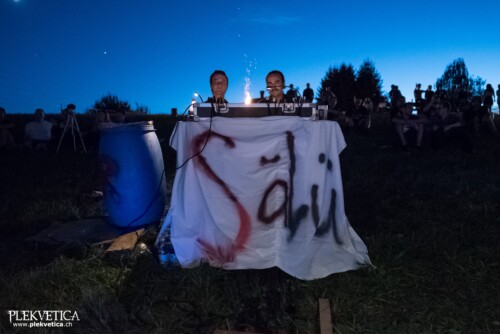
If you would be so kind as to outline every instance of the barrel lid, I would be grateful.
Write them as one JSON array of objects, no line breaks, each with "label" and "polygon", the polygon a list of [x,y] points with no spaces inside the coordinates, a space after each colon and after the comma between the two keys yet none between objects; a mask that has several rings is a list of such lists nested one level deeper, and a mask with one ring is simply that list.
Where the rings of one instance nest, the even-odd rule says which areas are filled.
[{"label": "barrel lid", "polygon": [[113,133],[124,132],[141,131],[146,132],[151,131],[155,131],[155,129],[152,121],[141,121],[143,122],[123,123],[103,123],[107,125],[100,128],[100,131],[104,133]]}]

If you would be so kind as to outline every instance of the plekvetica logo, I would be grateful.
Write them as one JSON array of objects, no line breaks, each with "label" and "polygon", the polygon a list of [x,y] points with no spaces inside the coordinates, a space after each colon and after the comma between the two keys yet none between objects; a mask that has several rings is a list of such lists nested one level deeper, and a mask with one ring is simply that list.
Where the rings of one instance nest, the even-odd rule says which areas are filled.
[{"label": "plekvetica logo", "polygon": [[10,324],[14,327],[32,328],[51,327],[72,327],[74,322],[80,321],[77,311],[67,310],[7,310]]}]

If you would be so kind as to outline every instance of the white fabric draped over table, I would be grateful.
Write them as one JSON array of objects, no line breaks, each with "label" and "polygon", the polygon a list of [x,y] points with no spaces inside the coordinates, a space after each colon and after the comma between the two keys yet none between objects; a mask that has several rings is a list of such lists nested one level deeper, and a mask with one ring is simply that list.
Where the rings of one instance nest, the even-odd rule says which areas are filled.
[{"label": "white fabric draped over table", "polygon": [[346,145],[341,129],[335,121],[312,121],[296,117],[278,117],[258,118],[227,118],[217,117],[197,122],[179,122],[171,138],[171,145],[177,152],[177,165],[187,162],[175,175],[170,208],[164,226],[171,225],[171,240],[179,262],[185,267],[197,265],[202,260],[226,269],[261,269],[276,266],[293,276],[307,280],[321,278],[333,273],[355,269],[370,262],[365,245],[350,225],[345,213],[339,155]]}]

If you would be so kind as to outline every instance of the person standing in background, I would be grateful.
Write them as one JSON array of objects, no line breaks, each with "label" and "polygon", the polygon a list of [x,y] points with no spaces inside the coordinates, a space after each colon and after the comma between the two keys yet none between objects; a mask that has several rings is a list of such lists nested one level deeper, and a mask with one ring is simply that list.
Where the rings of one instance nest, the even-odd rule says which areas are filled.
[{"label": "person standing in background", "polygon": [[13,147],[14,147],[13,134],[12,136],[11,130],[14,126],[13,122],[9,120],[5,119],[6,112],[4,108],[0,106],[0,149],[9,148],[9,149]]},{"label": "person standing in background", "polygon": [[484,92],[483,99],[483,104],[487,109],[490,114],[492,111],[492,106],[494,102],[494,98],[495,93],[493,88],[491,84],[487,84]]},{"label": "person standing in background", "polygon": [[497,101],[498,109],[498,113],[500,113],[500,83],[498,86],[497,92],[496,90]]},{"label": "person standing in background", "polygon": [[289,85],[289,89],[286,93],[287,100],[294,101],[295,101],[298,95],[297,90],[295,89],[293,84],[291,84]]},{"label": "person standing in background", "polygon": [[426,90],[424,95],[425,103],[426,104],[428,104],[431,100],[434,95],[434,91],[432,89],[432,85],[428,85],[427,89]]},{"label": "person standing in background", "polygon": [[302,95],[306,103],[312,103],[314,99],[314,91],[310,88],[310,84],[308,83],[307,83]]}]

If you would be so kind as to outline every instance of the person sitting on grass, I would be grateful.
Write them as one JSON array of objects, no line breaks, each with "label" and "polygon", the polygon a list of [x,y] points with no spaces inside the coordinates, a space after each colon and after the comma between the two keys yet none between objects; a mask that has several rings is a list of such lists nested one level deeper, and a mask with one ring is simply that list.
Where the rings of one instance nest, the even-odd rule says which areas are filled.
[{"label": "person sitting on grass", "polygon": [[437,95],[433,95],[429,101],[423,108],[423,109],[419,110],[419,116],[423,119],[429,121],[435,116],[436,116],[439,110],[439,107],[441,103],[441,99]]},{"label": "person sitting on grass", "polygon": [[369,129],[371,126],[371,119],[374,108],[374,105],[372,101],[369,97],[365,97],[362,104],[366,109],[368,111],[367,118],[365,121],[365,125],[366,129]]},{"label": "person sitting on grass", "polygon": [[346,113],[347,123],[348,128],[352,131],[356,128],[359,128],[365,131],[369,129],[371,123],[370,119],[370,115],[371,111],[367,108],[370,107],[373,109],[373,105],[369,99],[369,103],[362,99],[355,96],[354,99],[352,108]]},{"label": "person sitting on grass", "polygon": [[404,106],[406,102],[406,98],[404,96],[400,96],[400,97],[393,101],[391,101],[389,111],[391,120],[399,113],[401,113]]},{"label": "person sitting on grass", "polygon": [[477,132],[480,130],[480,126],[484,123],[490,132],[497,132],[493,119],[492,114],[488,112],[487,107],[482,105],[482,100],[481,96],[474,96],[471,101],[470,105],[463,115],[464,120],[466,129],[471,132]]},{"label": "person sitting on grass", "polygon": [[464,149],[469,149],[469,147],[466,135],[464,131],[463,122],[457,113],[450,112],[451,108],[450,104],[447,102],[440,102],[437,113],[430,119],[431,133],[431,145],[434,149],[438,149],[446,145],[455,143]]},{"label": "person sitting on grass", "polygon": [[45,114],[43,110],[39,108],[35,110],[35,120],[30,122],[26,124],[24,133],[25,135],[25,146],[30,149],[41,150],[47,150],[47,144],[51,141],[52,137],[52,133],[51,133],[53,125],[51,122],[45,120]]},{"label": "person sitting on grass", "polygon": [[327,114],[327,120],[335,121],[339,122],[341,113],[337,108],[336,109],[338,100],[336,96],[331,90],[329,86],[326,86],[319,99],[318,104],[322,105],[326,105],[328,107]]},{"label": "person sitting on grass", "polygon": [[14,143],[13,136],[11,132],[11,130],[14,126],[13,122],[9,120],[5,119],[6,112],[4,108],[0,106],[0,150],[5,148],[10,149],[14,147]]},{"label": "person sitting on grass", "polygon": [[407,134],[415,133],[415,143],[417,148],[421,147],[425,121],[419,118],[419,116],[413,114],[413,103],[405,103],[403,107],[398,111],[392,119],[392,123],[393,123],[401,145],[403,150],[408,151],[407,137],[406,139]]}]

